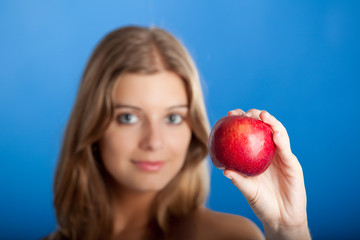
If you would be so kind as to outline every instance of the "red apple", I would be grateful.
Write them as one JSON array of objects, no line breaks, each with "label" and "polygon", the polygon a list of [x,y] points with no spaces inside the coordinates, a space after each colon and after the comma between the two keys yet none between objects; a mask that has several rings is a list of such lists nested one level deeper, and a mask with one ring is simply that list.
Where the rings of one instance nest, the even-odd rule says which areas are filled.
[{"label": "red apple", "polygon": [[212,162],[218,168],[223,169],[225,168],[234,170],[248,176],[254,176],[263,173],[271,163],[275,152],[275,146],[272,137],[272,129],[268,124],[250,117],[231,115],[219,119],[214,126],[210,134],[209,141],[209,151]]}]

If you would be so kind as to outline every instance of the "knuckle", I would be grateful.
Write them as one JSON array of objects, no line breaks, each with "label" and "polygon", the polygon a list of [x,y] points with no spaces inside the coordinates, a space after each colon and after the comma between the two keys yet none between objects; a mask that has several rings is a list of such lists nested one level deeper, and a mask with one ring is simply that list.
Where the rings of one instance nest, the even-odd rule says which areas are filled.
[{"label": "knuckle", "polygon": [[247,113],[255,113],[260,111],[257,109],[251,109],[247,111],[249,112]]},{"label": "knuckle", "polygon": [[256,119],[260,119],[260,115],[261,111],[257,109],[250,109],[250,111],[249,109],[245,115],[251,117],[255,118]]}]

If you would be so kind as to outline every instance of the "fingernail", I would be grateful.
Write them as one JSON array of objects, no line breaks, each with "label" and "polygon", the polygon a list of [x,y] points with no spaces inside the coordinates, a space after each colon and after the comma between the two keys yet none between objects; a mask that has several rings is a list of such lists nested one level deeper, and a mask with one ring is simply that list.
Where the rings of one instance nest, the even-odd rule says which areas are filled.
[{"label": "fingernail", "polygon": [[233,111],[230,111],[226,114],[228,115],[232,115],[233,113]]},{"label": "fingernail", "polygon": [[224,176],[231,180],[232,180],[232,178],[229,174],[224,171],[223,174]]}]

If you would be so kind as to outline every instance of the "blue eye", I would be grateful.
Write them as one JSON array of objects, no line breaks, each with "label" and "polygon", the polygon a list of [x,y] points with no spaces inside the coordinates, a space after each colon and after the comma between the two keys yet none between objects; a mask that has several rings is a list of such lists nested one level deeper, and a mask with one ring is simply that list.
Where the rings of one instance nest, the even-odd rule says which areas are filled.
[{"label": "blue eye", "polygon": [[117,118],[118,123],[123,124],[133,124],[137,122],[139,120],[137,116],[133,114],[128,113],[124,113],[124,114],[119,115]]},{"label": "blue eye", "polygon": [[183,121],[183,117],[178,114],[172,114],[167,117],[167,122],[171,124],[177,125],[181,123]]}]

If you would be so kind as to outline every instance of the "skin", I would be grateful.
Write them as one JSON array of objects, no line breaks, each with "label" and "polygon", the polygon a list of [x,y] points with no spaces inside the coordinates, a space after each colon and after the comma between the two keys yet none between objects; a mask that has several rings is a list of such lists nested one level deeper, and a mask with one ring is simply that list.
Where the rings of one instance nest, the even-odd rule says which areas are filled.
[{"label": "skin", "polygon": [[[100,142],[100,149],[105,167],[111,177],[111,195],[114,206],[114,226],[113,239],[146,239],[146,227],[150,218],[150,207],[157,193],[167,185],[178,173],[183,165],[191,137],[191,128],[188,118],[188,101],[184,84],[180,77],[171,72],[161,71],[152,75],[128,74],[120,76],[114,88],[113,99],[116,107],[114,117]],[[240,189],[259,218],[263,222],[267,239],[289,239],[297,234],[303,234],[297,239],[306,239],[308,233],[306,219],[306,198],[303,182],[301,168],[296,158],[291,152],[287,134],[285,129],[275,118],[257,110],[250,110],[246,115],[263,120],[274,129],[274,141],[278,149],[274,162],[265,173],[255,178],[247,178],[229,170],[225,170],[224,174]],[[205,207],[201,207],[181,222],[173,231],[174,239],[184,239],[183,234],[187,234],[185,239],[264,239],[262,232],[254,223],[244,217],[211,211]],[[146,161],[154,161],[163,163],[162,167],[153,171],[143,170],[137,163]],[[246,114],[241,110],[234,110],[228,114]]]},{"label": "skin", "polygon": [[[122,189],[137,192],[155,192],[163,189],[182,167],[191,138],[191,132],[187,116],[188,112],[187,99],[184,85],[177,75],[167,72],[163,72],[153,75],[129,74],[121,76],[114,88],[114,98],[115,108],[114,117],[100,143],[103,162],[110,175],[121,185]],[[163,167],[157,171],[142,171],[137,164],[148,162],[162,163]]]},{"label": "skin", "polygon": [[276,146],[276,152],[272,163],[264,173],[255,177],[246,177],[234,171],[228,170],[224,170],[224,175],[229,178],[232,182],[243,194],[252,208],[254,212],[263,224],[265,231],[266,239],[311,239],[308,228],[306,209],[306,195],[302,169],[298,160],[291,150],[289,137],[285,128],[276,118],[265,111],[261,111],[256,109],[251,109],[246,113],[240,109],[229,111],[228,115],[244,115],[258,119],[270,125],[273,131],[273,140]]},{"label": "skin", "polygon": [[[115,238],[141,238],[150,215],[150,206],[157,192],[164,188],[176,175],[183,165],[191,137],[191,131],[188,120],[188,101],[183,81],[174,73],[163,71],[152,75],[128,74],[120,76],[114,88],[113,97],[115,105],[114,117],[100,142],[100,148],[104,165],[112,179],[112,197],[115,207],[115,213],[114,234]],[[156,162],[164,165],[156,171],[145,171],[137,163]]]}]

